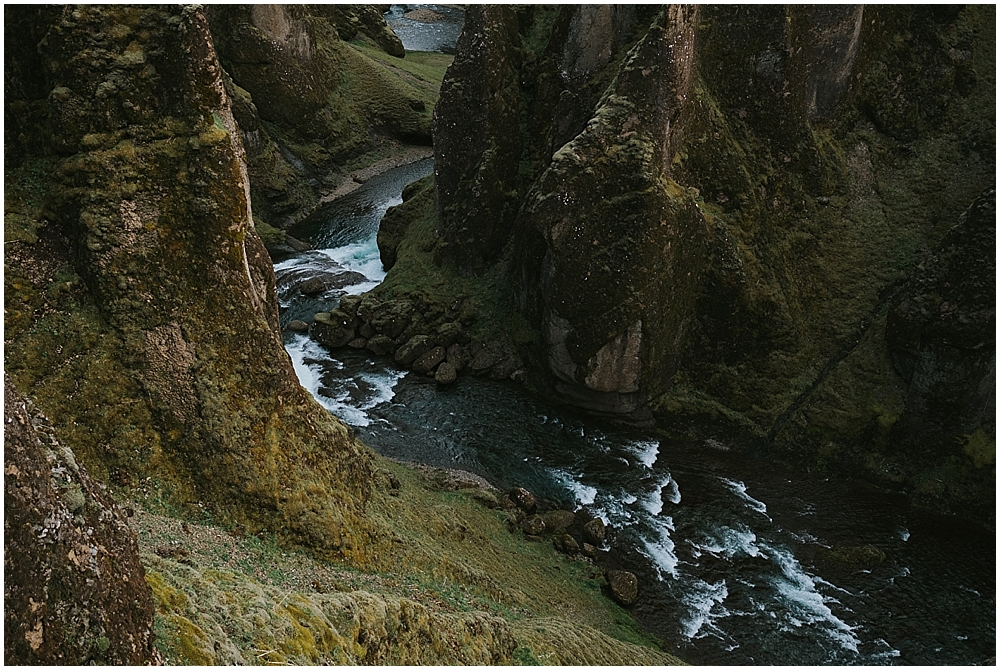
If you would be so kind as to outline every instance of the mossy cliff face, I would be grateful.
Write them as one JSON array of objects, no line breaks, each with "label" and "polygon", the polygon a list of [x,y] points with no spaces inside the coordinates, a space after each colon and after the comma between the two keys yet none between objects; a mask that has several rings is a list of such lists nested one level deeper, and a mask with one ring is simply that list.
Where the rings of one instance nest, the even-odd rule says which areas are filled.
[{"label": "mossy cliff face", "polygon": [[[500,13],[482,12],[483,21],[470,24],[444,86],[435,122],[435,144],[444,147],[478,146],[490,160],[465,160],[461,151],[437,155],[438,263],[468,273],[468,258],[484,276],[498,269],[509,278],[509,300],[535,330],[521,354],[545,372],[562,398],[591,410],[640,418],[647,407],[668,426],[682,427],[688,421],[721,421],[792,454],[788,419],[838,375],[858,382],[857,398],[908,384],[892,366],[850,364],[852,355],[873,338],[870,353],[888,361],[883,324],[894,291],[933,250],[965,209],[993,180],[995,161],[995,10],[991,7],[705,7],[689,12],[568,6],[517,10],[517,35]],[[481,86],[462,64],[483,63],[487,76],[519,87],[519,114],[509,107],[517,100],[506,84],[480,96],[483,114],[461,115],[459,102]],[[858,444],[854,429],[864,402],[853,410],[810,425],[839,444]],[[855,468],[857,460],[815,438],[802,448],[809,461]],[[516,159],[486,149],[499,127],[524,149]]]},{"label": "mossy cliff face", "polygon": [[229,78],[227,86],[249,155],[253,203],[261,220],[284,228],[300,219],[318,204],[325,191],[332,191],[339,182],[338,168],[348,161],[392,143],[430,144],[431,110],[436,100],[436,85],[405,73],[401,74],[375,55],[389,52],[391,62],[404,57],[402,45],[374,6],[280,5],[211,6],[206,10],[220,60]]},{"label": "mossy cliff face", "polygon": [[[441,233],[448,245],[442,255],[455,260],[460,272],[466,275],[479,273],[497,258],[509,234],[518,204],[517,169],[521,151],[519,70],[520,64],[516,16],[513,8],[506,6],[472,6],[467,13],[465,27],[458,41],[458,52],[464,55],[454,62],[442,87],[441,101],[435,109],[435,180],[440,208]],[[475,133],[463,132],[470,119],[477,119]]]},{"label": "mossy cliff face", "polygon": [[[22,90],[47,91],[45,99],[21,101],[38,109],[39,117],[21,135],[27,162],[9,175],[6,208],[14,229],[5,246],[6,367],[16,384],[53,418],[57,432],[98,477],[130,489],[138,485],[160,487],[171,504],[190,510],[213,509],[220,519],[254,530],[270,526],[322,552],[365,560],[369,539],[361,516],[369,491],[369,458],[352,440],[347,429],[316,405],[298,383],[279,337],[273,270],[253,227],[245,156],[203,11],[190,8],[79,7],[65,9],[48,24],[38,50],[41,68],[20,70],[32,82]],[[40,10],[33,20],[52,18]]]},{"label": "mossy cliff face", "polygon": [[4,387],[4,530],[5,540],[4,585],[4,663],[10,665],[83,665],[87,663],[141,665],[159,660],[153,644],[153,600],[145,580],[134,533],[129,529],[125,514],[76,460],[71,450],[58,442],[47,419],[17,392],[5,374]]}]

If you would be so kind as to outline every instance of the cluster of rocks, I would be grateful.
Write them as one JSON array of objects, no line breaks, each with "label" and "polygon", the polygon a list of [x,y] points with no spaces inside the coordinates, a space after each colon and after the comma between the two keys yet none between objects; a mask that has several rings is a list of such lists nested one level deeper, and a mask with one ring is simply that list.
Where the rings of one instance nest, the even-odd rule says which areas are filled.
[{"label": "cluster of rocks", "polygon": [[289,324],[289,328],[309,333],[312,339],[331,349],[346,347],[367,351],[377,356],[392,356],[398,364],[420,374],[431,376],[441,385],[452,384],[461,372],[497,379],[525,380],[526,372],[523,362],[509,346],[502,343],[473,340],[466,328],[475,321],[474,309],[464,300],[458,300],[449,307],[433,305],[421,310],[412,300],[384,300],[370,294],[359,296],[344,296],[332,311],[315,313],[312,325],[300,321]]},{"label": "cluster of rocks", "polygon": [[[591,560],[598,559],[598,550],[605,545],[608,537],[608,530],[602,519],[593,517],[586,508],[575,512],[562,509],[540,510],[540,504],[534,495],[524,488],[517,487],[510,490],[502,499],[501,505],[513,514],[510,521],[511,529],[520,529],[529,541],[542,542],[546,536],[550,537],[555,549],[572,557],[584,557]],[[631,605],[636,601],[638,594],[638,579],[633,573],[621,570],[606,570],[605,575],[610,593],[615,600],[623,605]]]}]

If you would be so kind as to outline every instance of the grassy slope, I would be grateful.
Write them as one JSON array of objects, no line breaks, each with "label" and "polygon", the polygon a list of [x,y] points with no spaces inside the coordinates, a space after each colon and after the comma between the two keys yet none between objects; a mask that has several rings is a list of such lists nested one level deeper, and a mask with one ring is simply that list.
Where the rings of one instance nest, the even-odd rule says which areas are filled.
[{"label": "grassy slope", "polygon": [[273,536],[247,536],[213,525],[207,513],[205,523],[183,522],[169,515],[154,493],[139,503],[145,507],[133,519],[157,605],[158,645],[170,663],[345,664],[371,663],[672,664],[678,661],[652,647],[656,642],[636,629],[629,615],[601,594],[601,572],[591,565],[557,554],[548,543],[529,543],[507,529],[505,512],[484,505],[494,494],[477,488],[458,489],[446,472],[431,470],[420,471],[379,458],[380,485],[368,513],[393,537],[394,549],[378,571],[368,572],[320,561],[298,551],[282,548]]}]

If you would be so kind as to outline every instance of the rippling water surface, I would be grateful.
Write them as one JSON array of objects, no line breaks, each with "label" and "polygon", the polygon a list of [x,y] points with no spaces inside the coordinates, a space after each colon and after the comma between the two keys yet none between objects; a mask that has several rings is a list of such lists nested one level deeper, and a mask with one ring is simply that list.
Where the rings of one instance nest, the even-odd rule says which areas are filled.
[{"label": "rippling water surface", "polygon": [[[302,335],[290,334],[285,342],[302,384],[328,409],[353,426],[364,441],[387,456],[476,472],[500,486],[521,485],[567,509],[586,507],[614,528],[614,553],[606,557],[639,575],[642,597],[632,610],[637,619],[684,659],[699,664],[975,664],[995,655],[995,535],[959,522],[910,510],[905,500],[870,489],[863,484],[790,471],[728,451],[725,443],[669,441],[653,433],[622,430],[547,404],[511,383],[463,377],[455,385],[441,389],[430,379],[344,348],[331,353]],[[276,265],[284,323],[335,304],[339,291],[308,300],[293,288],[315,262],[317,271],[330,272],[331,262],[366,276],[345,292],[365,291],[383,278],[374,241],[378,220],[406,183],[431,172],[430,160],[388,172],[310,219],[296,233],[325,248]],[[852,551],[865,554],[859,563],[836,559]]]}]

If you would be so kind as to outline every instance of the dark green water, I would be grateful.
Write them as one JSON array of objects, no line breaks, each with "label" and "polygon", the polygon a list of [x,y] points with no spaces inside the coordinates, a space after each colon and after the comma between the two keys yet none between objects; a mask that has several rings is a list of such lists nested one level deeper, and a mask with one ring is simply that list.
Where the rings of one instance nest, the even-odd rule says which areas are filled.
[{"label": "dark green water", "polygon": [[[366,443],[387,456],[476,472],[500,486],[521,485],[570,510],[584,506],[615,528],[611,550],[603,559],[639,574],[642,595],[632,611],[639,622],[685,660],[698,664],[755,664],[914,665],[977,664],[995,655],[995,534],[956,521],[911,510],[905,500],[857,483],[784,470],[767,461],[740,456],[719,442],[671,442],[653,433],[622,430],[548,404],[511,383],[467,378],[441,390],[428,378],[403,371],[385,359],[374,360],[350,350],[327,351],[303,335],[290,335],[285,342],[302,382],[322,404],[349,423]],[[329,272],[333,261],[368,275],[369,281],[347,289],[356,293],[382,279],[373,238],[383,211],[396,202],[404,184],[431,171],[430,160],[374,178],[357,192],[312,217],[297,233],[331,249],[294,258],[276,266],[285,322],[337,302],[337,290],[317,299],[305,299],[290,287],[313,269]],[[867,561],[852,563],[830,557],[834,549],[867,546]]]}]

